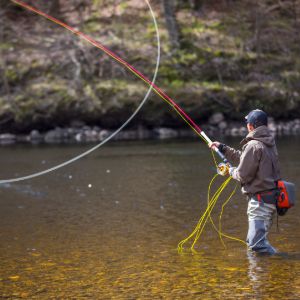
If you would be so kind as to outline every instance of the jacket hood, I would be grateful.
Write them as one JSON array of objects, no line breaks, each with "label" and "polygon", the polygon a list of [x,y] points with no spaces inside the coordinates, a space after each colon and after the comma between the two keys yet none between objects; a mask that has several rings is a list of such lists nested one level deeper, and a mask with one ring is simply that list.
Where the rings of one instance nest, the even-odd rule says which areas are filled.
[{"label": "jacket hood", "polygon": [[265,144],[266,146],[271,147],[275,145],[275,140],[267,126],[261,126],[257,128],[249,133],[244,140],[246,143],[250,141],[251,140],[256,140],[261,142]]}]

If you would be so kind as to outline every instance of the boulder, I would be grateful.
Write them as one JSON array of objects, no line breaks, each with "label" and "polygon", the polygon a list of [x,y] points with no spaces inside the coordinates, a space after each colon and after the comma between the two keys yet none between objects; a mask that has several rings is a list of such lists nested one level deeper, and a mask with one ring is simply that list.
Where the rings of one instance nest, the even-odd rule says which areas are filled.
[{"label": "boulder", "polygon": [[43,138],[43,134],[42,136],[38,130],[33,130],[31,131],[29,136],[31,141],[41,141]]},{"label": "boulder", "polygon": [[225,130],[226,129],[228,125],[226,121],[221,121],[218,125],[219,129],[221,130]]},{"label": "boulder", "polygon": [[16,142],[16,135],[8,133],[4,133],[6,134],[0,134],[0,143],[3,144],[12,144]]},{"label": "boulder", "polygon": [[156,134],[159,139],[169,139],[178,137],[178,132],[176,130],[169,128],[158,128],[154,130]]},{"label": "boulder", "polygon": [[106,130],[103,129],[102,131],[101,129],[98,135],[99,140],[102,141],[109,137],[109,136],[111,133],[110,131]]},{"label": "boulder", "polygon": [[213,125],[217,125],[218,124],[224,120],[224,115],[221,113],[216,113],[212,115],[209,119],[209,124]]}]

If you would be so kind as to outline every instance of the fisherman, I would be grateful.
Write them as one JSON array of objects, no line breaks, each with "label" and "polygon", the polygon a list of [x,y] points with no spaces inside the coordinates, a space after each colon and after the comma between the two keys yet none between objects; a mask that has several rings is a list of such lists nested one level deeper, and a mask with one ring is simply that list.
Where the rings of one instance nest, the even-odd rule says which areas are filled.
[{"label": "fisherman", "polygon": [[267,238],[268,233],[272,223],[272,218],[276,210],[277,182],[280,178],[280,174],[277,149],[275,143],[275,141],[268,128],[268,116],[264,111],[256,109],[252,111],[245,117],[247,125],[248,133],[246,137],[241,143],[243,146],[241,151],[236,150],[226,145],[219,142],[212,142],[209,147],[217,147],[223,153],[230,163],[239,166],[235,167],[230,167],[229,173],[233,178],[241,183],[242,189],[242,193],[246,195],[248,200],[248,207],[247,211],[248,219],[248,226],[247,244],[250,250],[261,253],[275,254],[277,252],[275,248],[271,246]]}]

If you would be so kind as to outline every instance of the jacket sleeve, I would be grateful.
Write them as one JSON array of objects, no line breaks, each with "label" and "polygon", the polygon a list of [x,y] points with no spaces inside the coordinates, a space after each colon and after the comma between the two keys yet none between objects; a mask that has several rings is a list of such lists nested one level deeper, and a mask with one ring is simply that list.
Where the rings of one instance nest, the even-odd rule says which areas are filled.
[{"label": "jacket sleeve", "polygon": [[261,155],[261,149],[259,148],[255,145],[251,145],[251,143],[250,142],[245,148],[240,158],[240,163],[237,168],[233,171],[232,175],[233,179],[234,179],[242,183],[242,184],[246,184],[252,181],[255,177],[259,166]]},{"label": "jacket sleeve", "polygon": [[226,148],[224,150],[224,154],[227,160],[231,163],[235,165],[239,165],[240,161],[241,153],[241,151],[235,149],[228,146],[226,146]]}]

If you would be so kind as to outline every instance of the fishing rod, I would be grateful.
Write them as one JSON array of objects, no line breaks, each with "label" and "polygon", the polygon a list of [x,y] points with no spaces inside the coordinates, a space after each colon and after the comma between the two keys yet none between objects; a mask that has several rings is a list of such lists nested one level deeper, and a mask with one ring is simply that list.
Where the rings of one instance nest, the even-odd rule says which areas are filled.
[{"label": "fishing rod", "polygon": [[[87,35],[63,22],[22,1],[18,0],[10,0],[11,2],[22,7],[27,10],[37,14],[62,27],[66,29],[76,35],[90,44],[96,47],[104,52],[109,56],[121,64],[127,69],[140,79],[150,86],[155,93],[172,107],[178,114],[191,128],[195,133],[205,141],[209,145],[213,144],[211,140],[201,128],[176,102],[154,83],[150,80],[143,74],[119,56],[99,42],[93,39]],[[217,169],[219,174],[223,175],[227,175],[228,169],[230,166],[226,158],[216,146],[213,146],[212,150],[213,149],[218,155],[223,162],[218,165]]]}]

